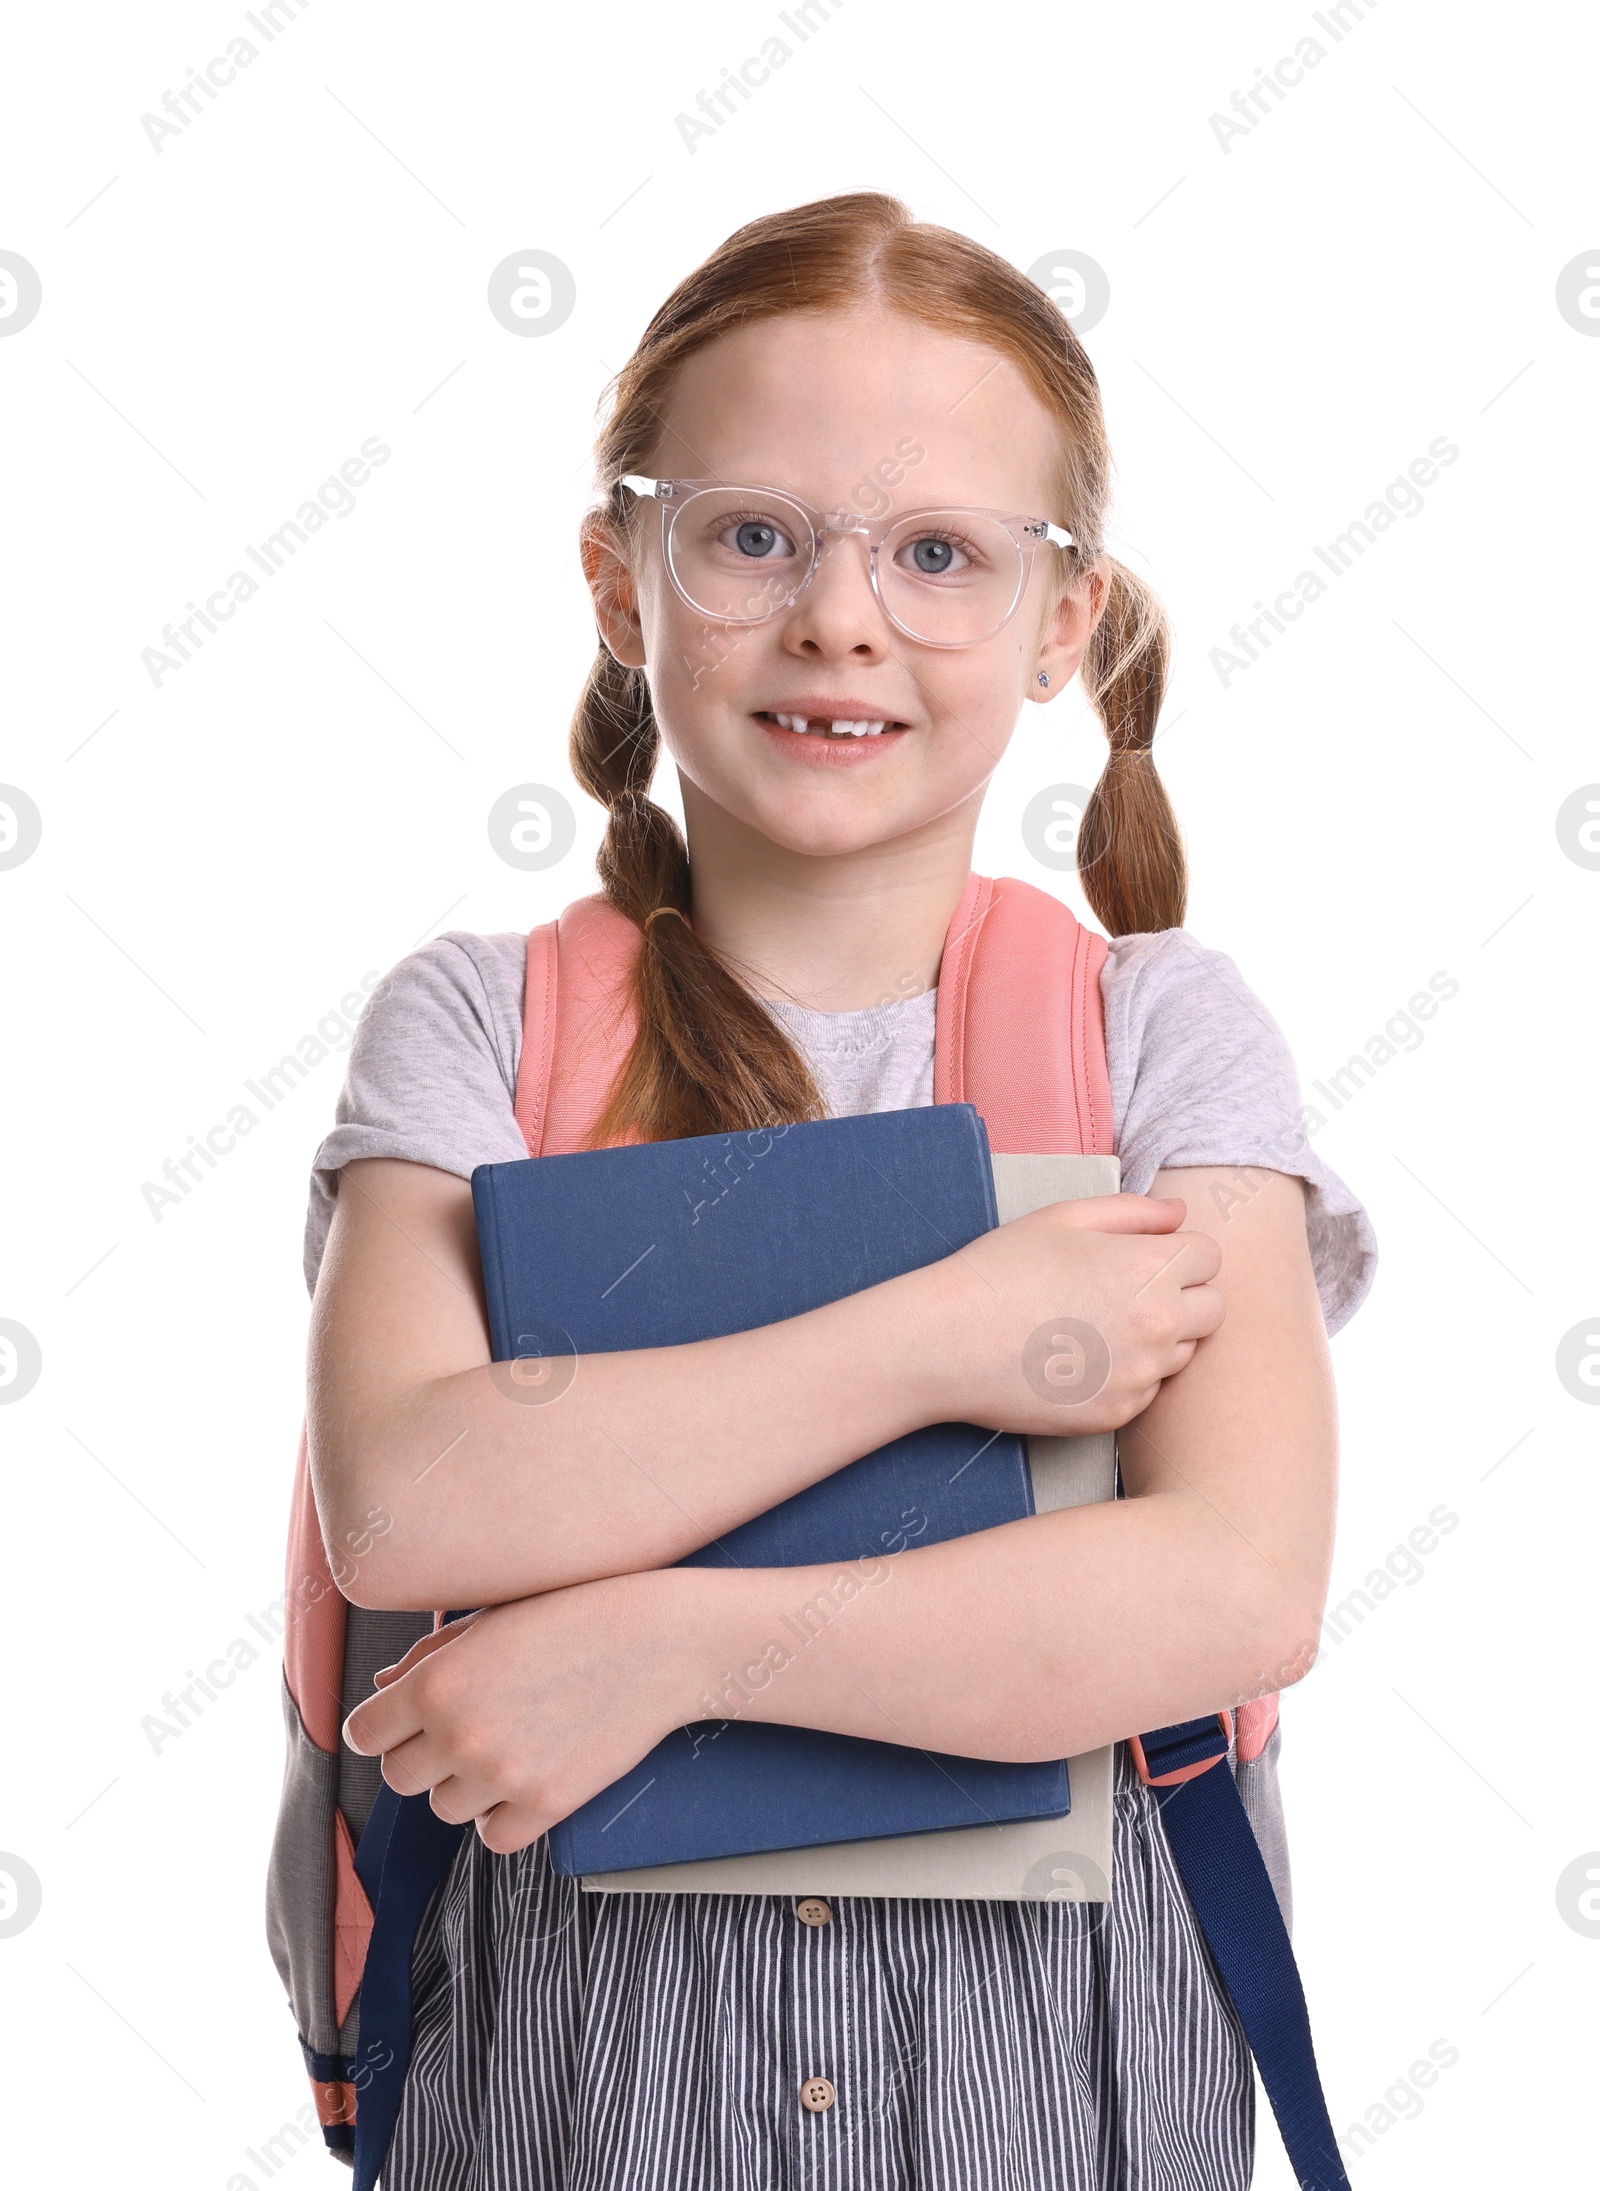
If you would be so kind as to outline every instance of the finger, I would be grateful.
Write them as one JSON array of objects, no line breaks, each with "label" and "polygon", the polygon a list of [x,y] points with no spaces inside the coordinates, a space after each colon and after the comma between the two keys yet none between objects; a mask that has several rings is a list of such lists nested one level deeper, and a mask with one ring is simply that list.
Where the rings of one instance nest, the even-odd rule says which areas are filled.
[{"label": "finger", "polygon": [[1221,1269],[1222,1251],[1214,1237],[1207,1233],[1187,1230],[1174,1233],[1162,1241],[1149,1260],[1149,1270],[1133,1290],[1140,1294],[1161,1280],[1182,1288],[1210,1283]]},{"label": "finger", "polygon": [[516,1853],[538,1839],[554,1821],[547,1819],[534,1807],[522,1802],[508,1800],[500,1803],[476,1819],[477,1830],[484,1845],[493,1852],[507,1855]]},{"label": "finger", "polygon": [[[1197,1327],[1192,1334],[1198,1339],[1211,1336],[1223,1325],[1227,1311],[1226,1296],[1218,1287],[1209,1286],[1192,1290],[1196,1312],[1194,1316],[1186,1321]],[[1185,1289],[1184,1299],[1186,1304],[1191,1300],[1191,1289]]]},{"label": "finger", "polygon": [[414,1691],[399,1678],[393,1683],[359,1705],[347,1716],[342,1729],[343,1739],[351,1749],[362,1755],[386,1753],[420,1731],[422,1722]]},{"label": "finger", "polygon": [[452,1621],[419,1637],[390,1671],[403,1674],[429,1656],[459,1639],[475,1627],[483,1614],[480,1609],[458,1620]]},{"label": "finger", "polygon": [[493,1809],[502,1797],[502,1790],[485,1778],[468,1778],[452,1773],[433,1785],[429,1792],[429,1802],[434,1814],[447,1824],[464,1825]]},{"label": "finger", "polygon": [[403,1676],[419,1663],[456,1639],[470,1623],[463,1621],[432,1631],[417,1639],[400,1660],[375,1672],[374,1679],[375,1686],[382,1688]]},{"label": "finger", "polygon": [[1187,1230],[1174,1234],[1171,1247],[1181,1250],[1182,1259],[1177,1266],[1181,1283],[1184,1287],[1209,1283],[1220,1271],[1223,1259],[1221,1245],[1211,1233]]},{"label": "finger", "polygon": [[381,1770],[384,1782],[400,1796],[414,1796],[441,1784],[453,1776],[456,1762],[437,1737],[418,1733],[383,1751]]},{"label": "finger", "polygon": [[1052,1205],[1061,1221],[1075,1228],[1125,1234],[1170,1232],[1185,1221],[1188,1206],[1178,1197],[1159,1198],[1132,1194],[1085,1197]]},{"label": "finger", "polygon": [[1206,1284],[1183,1288],[1179,1296],[1175,1316],[1174,1338],[1181,1342],[1193,1342],[1212,1335],[1223,1323],[1226,1313],[1226,1299],[1220,1289]]}]

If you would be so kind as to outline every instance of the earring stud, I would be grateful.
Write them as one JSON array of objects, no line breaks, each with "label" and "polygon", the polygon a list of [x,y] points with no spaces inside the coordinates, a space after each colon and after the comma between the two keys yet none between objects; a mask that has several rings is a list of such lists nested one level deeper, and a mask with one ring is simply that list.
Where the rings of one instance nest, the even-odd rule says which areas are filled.
[{"label": "earring stud", "polygon": [[1049,682],[1049,677],[1047,673],[1039,672],[1037,681],[1040,686],[1047,686]]}]

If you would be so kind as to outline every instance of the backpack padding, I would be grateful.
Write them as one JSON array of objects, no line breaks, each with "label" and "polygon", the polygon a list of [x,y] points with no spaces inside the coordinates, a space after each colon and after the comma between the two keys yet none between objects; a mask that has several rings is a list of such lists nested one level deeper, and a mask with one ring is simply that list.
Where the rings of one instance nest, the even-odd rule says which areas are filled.
[{"label": "backpack padding", "polygon": [[[319,1750],[337,1755],[341,1749],[343,1673],[348,1621],[348,1603],[333,1578],[317,1514],[310,1471],[307,1430],[302,1425],[292,1501],[285,1600],[284,1680],[307,1737]],[[331,1783],[334,1798],[327,1821],[332,1863],[331,1963],[326,1980],[334,2022],[317,2033],[331,2053],[359,1987],[372,1925],[372,1908],[355,1869],[355,1846],[348,1823],[337,1805],[337,1768]],[[308,2020],[322,2026],[322,2013]]]},{"label": "backpack padding", "polygon": [[595,1118],[633,1042],[636,1027],[629,976],[642,939],[636,925],[598,894],[576,901],[554,922],[531,932],[528,947],[523,1042],[513,1109],[530,1155],[571,1153],[583,1147]]},{"label": "backpack padding", "polygon": [[941,963],[936,1028],[934,1101],[970,1101],[984,1119],[994,1153],[1114,1154],[1110,1092],[1099,977],[1109,951],[1105,939],[1085,929],[1061,902],[1024,882],[971,877],[950,926]]},{"label": "backpack padding", "polygon": [[338,2049],[340,2032],[358,1992],[372,1926],[372,1908],[355,1870],[353,1837],[337,1803],[342,1715],[341,1695],[348,1607],[333,1578],[316,1512],[306,1428],[302,1424],[297,1451],[288,1536],[283,1641],[283,1676],[288,1754],[283,1796],[267,1876],[267,1928],[270,1948],[293,2010],[324,2135],[336,2152],[349,2150],[356,2097]]}]

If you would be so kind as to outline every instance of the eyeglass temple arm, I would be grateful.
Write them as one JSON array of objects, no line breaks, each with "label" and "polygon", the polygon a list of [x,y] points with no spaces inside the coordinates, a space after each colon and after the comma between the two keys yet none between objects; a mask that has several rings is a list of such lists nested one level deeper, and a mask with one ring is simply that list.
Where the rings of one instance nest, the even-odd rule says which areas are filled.
[{"label": "eyeglass temple arm", "polygon": [[671,483],[638,475],[624,475],[618,483],[640,497],[668,499],[672,491]]}]

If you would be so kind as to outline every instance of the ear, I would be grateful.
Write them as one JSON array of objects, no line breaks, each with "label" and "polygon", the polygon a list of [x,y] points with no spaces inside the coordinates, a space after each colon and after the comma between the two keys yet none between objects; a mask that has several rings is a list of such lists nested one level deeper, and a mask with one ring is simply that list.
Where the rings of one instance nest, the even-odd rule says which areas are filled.
[{"label": "ear", "polygon": [[636,590],[624,540],[603,513],[591,512],[585,519],[580,533],[580,555],[601,636],[614,658],[624,667],[644,668],[645,655]]},{"label": "ear", "polygon": [[[1034,672],[1029,677],[1026,696],[1035,703],[1046,704],[1066,688],[1077,671],[1091,637],[1104,612],[1109,594],[1109,574],[1097,565],[1078,578],[1066,592],[1046,622],[1039,644]],[[1049,677],[1047,686],[1037,682],[1041,673]]]}]

